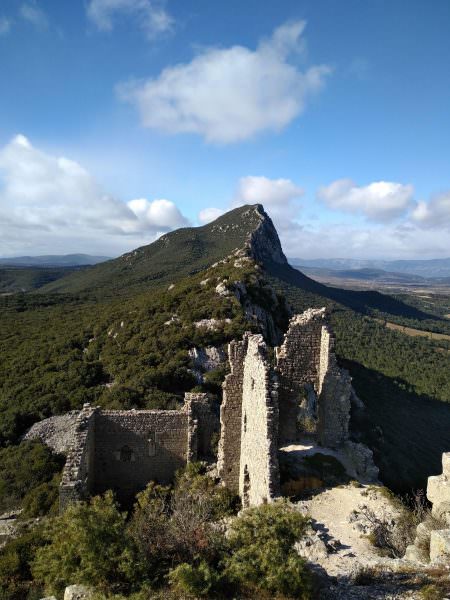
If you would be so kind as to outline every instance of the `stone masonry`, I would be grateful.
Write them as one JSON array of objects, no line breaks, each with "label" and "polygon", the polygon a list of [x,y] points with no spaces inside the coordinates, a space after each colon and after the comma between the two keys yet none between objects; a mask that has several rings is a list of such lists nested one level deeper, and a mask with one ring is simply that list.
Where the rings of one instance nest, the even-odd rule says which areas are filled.
[{"label": "stone masonry", "polygon": [[279,495],[278,444],[278,396],[276,375],[271,371],[269,362],[266,357],[267,348],[261,335],[248,335],[247,340],[247,352],[244,363],[242,403],[241,438],[239,482],[239,492],[244,506],[261,504]]},{"label": "stone masonry", "polygon": [[151,479],[165,484],[171,482],[176,471],[190,461],[208,457],[211,452],[211,436],[218,427],[218,416],[213,407],[213,400],[206,394],[187,394],[185,404],[180,411],[148,410],[137,410],[123,411],[103,410],[86,405],[79,414],[72,446],[68,454],[60,488],[60,507],[62,511],[70,503],[110,489],[114,490],[119,500],[126,502],[131,501],[136,493],[144,488]]},{"label": "stone masonry", "polygon": [[[295,440],[302,425],[305,433],[317,433],[320,443],[325,446],[335,447],[348,439],[348,427],[350,412],[350,401],[352,390],[350,376],[338,367],[333,350],[334,340],[330,329],[325,319],[327,313],[324,309],[310,309],[292,318],[282,346],[276,349],[276,369],[279,374],[280,383],[279,398],[280,413],[279,434],[281,444]],[[308,405],[308,423],[299,421],[299,404]]]},{"label": "stone masonry", "polygon": [[[348,431],[352,390],[350,375],[338,367],[333,350],[333,337],[325,318],[325,309],[309,309],[304,314],[293,316],[281,347],[275,349],[275,363],[271,366],[267,357],[268,350],[261,336],[247,333],[241,342],[232,342],[229,346],[230,373],[223,383],[223,401],[221,407],[221,437],[219,445],[218,470],[220,478],[232,490],[241,495],[244,506],[273,500],[279,493],[278,448],[288,441],[293,441],[303,434],[313,434],[320,444],[334,448],[341,447],[348,439]],[[309,420],[306,428],[306,414]]]}]

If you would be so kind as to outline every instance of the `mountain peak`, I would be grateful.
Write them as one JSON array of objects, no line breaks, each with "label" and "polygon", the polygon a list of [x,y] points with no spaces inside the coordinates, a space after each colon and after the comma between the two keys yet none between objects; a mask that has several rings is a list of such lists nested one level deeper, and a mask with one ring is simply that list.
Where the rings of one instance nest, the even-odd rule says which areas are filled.
[{"label": "mountain peak", "polygon": [[214,221],[203,226],[182,228],[163,235],[156,241],[127,253],[118,258],[66,277],[40,289],[46,292],[53,291],[79,293],[83,291],[98,292],[102,295],[121,292],[127,294],[132,290],[143,290],[190,275],[205,269],[228,256],[237,249],[246,251],[251,258],[262,264],[287,264],[276,229],[261,204],[240,206],[226,213]]}]

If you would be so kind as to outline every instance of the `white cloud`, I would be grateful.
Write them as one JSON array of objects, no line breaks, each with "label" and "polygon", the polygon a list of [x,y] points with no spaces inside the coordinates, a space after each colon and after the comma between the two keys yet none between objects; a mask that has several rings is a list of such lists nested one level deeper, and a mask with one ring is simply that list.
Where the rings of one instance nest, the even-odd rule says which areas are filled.
[{"label": "white cloud", "polygon": [[271,38],[261,42],[255,51],[238,45],[226,49],[208,48],[195,57],[190,63],[165,68],[157,78],[118,85],[118,93],[123,100],[131,102],[139,111],[143,126],[171,134],[188,133],[200,134],[207,142],[232,143],[248,139],[263,131],[280,131],[304,111],[307,99],[322,88],[331,68],[324,65],[313,66],[303,71],[288,61],[291,55],[300,51],[303,45],[301,36],[306,22],[300,21],[286,24],[275,30]]},{"label": "white cloud", "polygon": [[283,247],[287,256],[298,258],[331,258],[394,259],[407,259],[449,257],[448,231],[442,230],[424,230],[408,223],[398,225],[390,224],[379,226],[360,227],[340,224],[320,225],[315,227],[307,226],[297,231],[295,236],[288,236],[281,234]]},{"label": "white cloud", "polygon": [[118,15],[125,15],[134,18],[137,23],[149,39],[153,39],[159,35],[163,34],[169,31],[173,28],[174,21],[170,14],[165,10],[165,2],[161,0],[90,0],[87,9],[88,17],[100,31],[112,31],[114,27],[114,21]]},{"label": "white cloud", "polygon": [[450,228],[450,191],[432,197],[428,203],[422,201],[418,203],[412,215],[413,221],[422,227],[429,228]]},{"label": "white cloud", "polygon": [[11,24],[12,26],[11,20],[5,17],[0,17],[0,37],[5,35],[9,33],[11,29]]},{"label": "white cloud", "polygon": [[25,136],[19,135],[0,150],[0,255],[11,255],[19,251],[23,253],[26,245],[33,254],[59,251],[83,251],[119,252],[153,241],[159,234],[188,223],[173,203],[163,198],[151,201],[144,199],[133,200],[126,204],[105,193],[91,175],[79,164],[64,157],[55,157],[34,148]]},{"label": "white cloud", "polygon": [[37,29],[42,31],[48,28],[49,24],[48,18],[45,13],[34,1],[30,1],[21,5],[20,12],[22,18],[31,24]]},{"label": "white cloud", "polygon": [[387,181],[377,181],[365,186],[359,186],[349,179],[334,180],[330,185],[319,188],[317,195],[329,208],[355,214],[360,214],[371,220],[385,222],[392,220],[400,216],[413,206],[413,186]]},{"label": "white cloud", "polygon": [[211,222],[223,215],[225,211],[219,208],[209,207],[211,208],[206,208],[200,211],[198,217],[198,221],[203,225]]}]

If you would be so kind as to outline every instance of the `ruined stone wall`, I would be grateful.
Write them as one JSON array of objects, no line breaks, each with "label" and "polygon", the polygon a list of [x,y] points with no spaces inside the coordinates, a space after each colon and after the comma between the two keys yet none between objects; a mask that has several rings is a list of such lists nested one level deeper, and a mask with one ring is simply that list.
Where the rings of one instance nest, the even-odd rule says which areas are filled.
[{"label": "ruined stone wall", "polygon": [[151,480],[166,484],[173,480],[175,472],[186,464],[189,454],[188,441],[189,415],[187,411],[132,410],[130,411],[102,411],[97,413],[95,431],[95,464],[94,489],[95,493],[101,493],[108,489],[113,489],[121,501],[128,501]]},{"label": "ruined stone wall", "polygon": [[247,351],[244,364],[242,403],[240,460],[239,477],[239,492],[244,506],[257,505],[271,500],[279,494],[278,441],[278,397],[276,379],[266,358],[266,347],[262,335],[249,335],[247,339]]},{"label": "ruined stone wall", "polygon": [[329,354],[329,360],[328,369],[325,374],[321,386],[321,390],[318,400],[318,418],[317,433],[319,443],[323,446],[334,448],[345,442],[349,436],[349,428],[351,404],[351,399],[353,390],[349,373],[345,370],[338,368],[334,354]]},{"label": "ruined stone wall", "polygon": [[76,421],[75,430],[71,439],[71,446],[68,452],[66,463],[63,472],[60,487],[60,511],[63,511],[69,504],[77,501],[86,499],[93,490],[94,484],[95,429],[96,409],[86,404],[79,413]]},{"label": "ruined stone wall", "polygon": [[233,492],[238,493],[239,489],[239,478],[241,443],[242,409],[242,403],[244,368],[244,364],[249,336],[245,335],[242,341],[232,341],[228,348],[228,355],[231,372],[227,375],[223,384],[223,398],[220,410],[221,437],[219,442],[218,463],[218,473],[223,483]]},{"label": "ruined stone wall", "polygon": [[188,412],[189,416],[189,461],[208,459],[213,458],[213,450],[212,445],[213,437],[220,429],[218,403],[211,395],[204,393],[186,393],[184,410]]},{"label": "ruined stone wall", "polygon": [[317,394],[320,390],[321,385],[328,363],[328,353],[331,337],[327,329],[323,333],[324,327],[325,308],[322,309],[310,309],[292,318],[282,346],[276,351],[277,365],[277,370],[279,377],[279,430],[280,442],[284,443],[293,440],[297,437],[297,421],[299,405],[305,397],[305,385],[311,384]]}]

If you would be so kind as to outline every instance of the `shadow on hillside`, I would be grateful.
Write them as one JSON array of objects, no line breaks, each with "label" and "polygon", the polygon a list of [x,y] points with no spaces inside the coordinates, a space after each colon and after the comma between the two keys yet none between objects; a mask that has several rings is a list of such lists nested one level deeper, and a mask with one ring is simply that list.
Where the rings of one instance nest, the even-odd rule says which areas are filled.
[{"label": "shadow on hillside", "polygon": [[403,380],[390,378],[377,371],[369,369],[358,363],[344,360],[340,363],[352,374],[354,388],[365,405],[365,410],[353,411],[351,422],[352,435],[357,440],[367,444],[374,452],[374,459],[380,470],[380,477],[384,484],[397,493],[408,493],[416,489],[425,489],[428,476],[438,474],[442,472],[441,461],[442,453],[450,450],[450,403],[442,402],[424,395],[419,395],[408,390],[408,384]]},{"label": "shadow on hillside", "polygon": [[289,285],[300,289],[315,295],[323,297],[331,301],[339,303],[349,308],[361,313],[367,314],[374,310],[376,310],[393,315],[420,320],[441,320],[436,315],[428,314],[404,303],[388,295],[375,291],[355,291],[329,287],[311,279],[298,270],[287,264],[283,265],[273,263],[265,265],[267,272],[272,276]]}]

